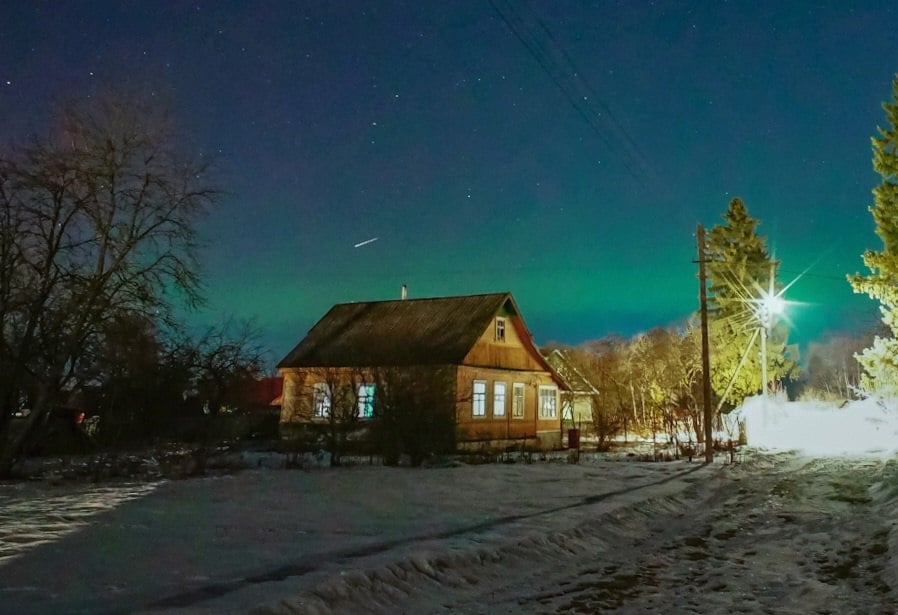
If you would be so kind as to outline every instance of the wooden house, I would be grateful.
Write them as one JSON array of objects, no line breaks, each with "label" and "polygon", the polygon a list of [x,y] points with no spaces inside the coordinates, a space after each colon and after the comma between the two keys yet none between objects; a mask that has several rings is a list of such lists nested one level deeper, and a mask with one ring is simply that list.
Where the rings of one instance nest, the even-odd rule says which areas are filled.
[{"label": "wooden house", "polygon": [[[510,292],[480,295],[338,304],[331,308],[277,367],[284,378],[281,418],[282,435],[292,426],[332,420],[337,396],[352,398],[347,406],[358,420],[377,417],[377,370],[390,369],[407,373],[423,387],[435,388],[454,408],[456,445],[461,448],[489,447],[494,449],[512,444],[553,448],[561,446],[560,392],[568,388],[538,351]],[[341,386],[332,386],[335,379]]]},{"label": "wooden house", "polygon": [[562,418],[565,424],[574,427],[581,429],[586,433],[592,431],[593,419],[593,404],[600,394],[598,390],[564,350],[560,349],[555,349],[545,357],[549,364],[565,382],[568,390],[561,395]]}]

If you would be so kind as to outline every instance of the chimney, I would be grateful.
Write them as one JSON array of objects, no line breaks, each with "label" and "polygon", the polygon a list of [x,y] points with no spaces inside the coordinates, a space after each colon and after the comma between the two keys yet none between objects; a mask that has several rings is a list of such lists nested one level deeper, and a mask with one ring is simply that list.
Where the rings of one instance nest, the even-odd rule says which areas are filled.
[{"label": "chimney", "polygon": [[403,284],[401,287],[401,300],[406,300],[408,294],[407,285]]}]

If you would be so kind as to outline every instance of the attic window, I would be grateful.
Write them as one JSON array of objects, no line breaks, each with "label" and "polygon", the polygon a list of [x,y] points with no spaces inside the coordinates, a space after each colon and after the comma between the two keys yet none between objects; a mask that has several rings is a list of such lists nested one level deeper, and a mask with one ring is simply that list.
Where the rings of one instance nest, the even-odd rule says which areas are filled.
[{"label": "attic window", "polygon": [[506,323],[505,318],[499,317],[496,318],[495,335],[496,341],[500,342],[504,342],[506,338],[505,335],[505,331]]}]

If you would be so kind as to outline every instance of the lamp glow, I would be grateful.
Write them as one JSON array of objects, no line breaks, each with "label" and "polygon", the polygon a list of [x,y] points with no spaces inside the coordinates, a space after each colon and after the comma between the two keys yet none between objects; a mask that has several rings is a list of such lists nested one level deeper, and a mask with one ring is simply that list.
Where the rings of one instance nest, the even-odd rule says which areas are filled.
[{"label": "lamp glow", "polygon": [[770,295],[765,293],[760,302],[761,310],[761,314],[768,317],[781,314],[785,311],[785,302],[778,294]]}]

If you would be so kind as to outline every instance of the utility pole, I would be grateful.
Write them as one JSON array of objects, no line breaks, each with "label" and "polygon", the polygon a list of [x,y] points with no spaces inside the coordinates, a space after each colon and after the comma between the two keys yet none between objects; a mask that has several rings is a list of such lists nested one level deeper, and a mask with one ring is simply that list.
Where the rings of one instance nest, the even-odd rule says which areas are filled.
[{"label": "utility pole", "polygon": [[762,319],[760,327],[760,352],[761,374],[761,384],[762,388],[761,395],[765,400],[768,396],[767,377],[767,321],[768,317],[766,313],[762,314]]},{"label": "utility pole", "polygon": [[706,293],[705,248],[704,231],[703,226],[699,224],[697,230],[698,257],[700,289],[699,297],[700,301],[702,360],[702,379],[704,414],[705,452],[705,463],[713,463],[712,415],[709,342],[707,297]]},{"label": "utility pole", "polygon": [[761,372],[762,398],[768,398],[767,344],[768,329],[771,325],[773,308],[771,304],[775,289],[774,282],[776,275],[776,261],[770,261],[770,268],[768,289],[765,301],[761,306],[760,354]]}]

